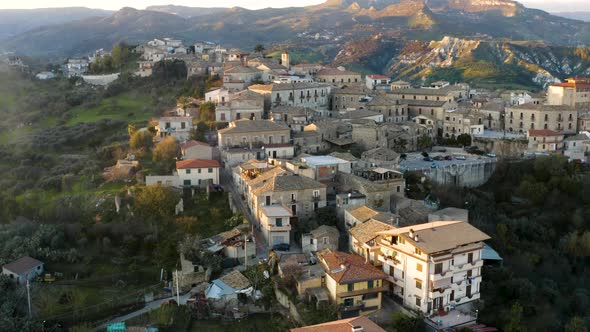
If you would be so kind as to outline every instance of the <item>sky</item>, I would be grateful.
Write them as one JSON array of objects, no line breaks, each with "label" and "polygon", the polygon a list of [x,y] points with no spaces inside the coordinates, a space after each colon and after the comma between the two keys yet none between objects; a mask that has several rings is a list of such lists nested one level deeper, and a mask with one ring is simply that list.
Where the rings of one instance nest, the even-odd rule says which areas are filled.
[{"label": "sky", "polygon": [[[128,1],[110,0],[24,0],[18,1],[0,0],[0,9],[25,9],[55,7],[61,7],[84,6],[84,7],[117,10],[124,6],[142,9],[151,5],[161,5],[168,4],[181,5],[195,7],[227,7],[238,6],[253,9],[272,7],[302,6],[316,4],[324,2],[326,0],[218,0],[214,1],[206,0],[135,0]],[[537,8],[549,11],[590,11],[590,0],[520,0],[526,7]]]}]

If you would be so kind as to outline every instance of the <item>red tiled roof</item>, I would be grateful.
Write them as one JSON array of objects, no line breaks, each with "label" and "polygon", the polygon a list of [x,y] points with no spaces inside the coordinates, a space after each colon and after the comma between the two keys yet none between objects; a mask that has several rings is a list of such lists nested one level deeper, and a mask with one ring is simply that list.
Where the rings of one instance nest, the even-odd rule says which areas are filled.
[{"label": "red tiled roof", "polygon": [[218,168],[220,167],[220,163],[216,160],[196,159],[187,159],[189,160],[184,160],[176,162],[176,169],[184,169],[205,168]]},{"label": "red tiled roof", "polygon": [[334,251],[329,250],[320,254],[322,259],[325,264],[326,273],[332,277],[338,284],[345,284],[363,281],[384,279],[386,276],[384,272],[369,263],[367,263],[363,257],[357,255]]},{"label": "red tiled roof", "polygon": [[545,129],[541,130],[536,130],[530,129],[528,132],[530,136],[557,136],[562,135],[561,133],[554,131]]},{"label": "red tiled roof", "polygon": [[385,332],[385,330],[365,316],[351,318],[328,322],[320,324],[314,325],[298,328],[294,328],[289,331],[291,332],[352,332],[354,327],[362,327],[364,332]]},{"label": "red tiled roof", "polygon": [[194,140],[189,140],[182,145],[182,149],[187,149],[194,146],[206,146],[210,147],[210,145],[206,143]]}]

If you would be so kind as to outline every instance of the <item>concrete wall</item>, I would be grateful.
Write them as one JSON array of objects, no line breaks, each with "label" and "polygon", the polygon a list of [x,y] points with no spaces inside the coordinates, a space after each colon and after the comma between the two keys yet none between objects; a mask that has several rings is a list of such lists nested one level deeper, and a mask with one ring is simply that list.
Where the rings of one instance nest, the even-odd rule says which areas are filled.
[{"label": "concrete wall", "polygon": [[461,187],[477,187],[485,184],[494,172],[496,165],[496,161],[493,159],[485,159],[485,161],[475,162],[471,164],[465,164],[445,166],[446,167],[441,166],[424,171],[425,175],[434,182],[443,185],[451,185]]}]

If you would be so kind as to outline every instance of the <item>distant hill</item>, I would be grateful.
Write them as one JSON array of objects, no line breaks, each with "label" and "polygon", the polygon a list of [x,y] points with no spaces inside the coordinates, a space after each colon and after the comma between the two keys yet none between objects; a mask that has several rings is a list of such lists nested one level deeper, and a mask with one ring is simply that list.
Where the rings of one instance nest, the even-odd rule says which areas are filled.
[{"label": "distant hill", "polygon": [[590,22],[590,11],[581,11],[579,12],[552,12],[553,15],[559,16],[571,19],[579,20],[587,22]]},{"label": "distant hill", "polygon": [[69,7],[67,8],[52,8],[21,10],[0,10],[0,39],[5,38],[19,34],[35,28],[48,25],[61,24],[78,20],[90,17],[103,17],[112,15],[114,12],[104,10],[81,7]]},{"label": "distant hill", "polygon": [[225,12],[231,9],[227,8],[207,8],[193,7],[170,5],[163,5],[159,6],[150,6],[145,9],[151,11],[156,11],[171,14],[177,15],[186,18],[191,18],[198,17],[224,12]]},{"label": "distant hill", "polygon": [[100,47],[108,47],[122,38],[134,42],[146,41],[154,37],[163,36],[182,38],[188,42],[203,39],[221,42],[227,45],[250,49],[257,43],[272,44],[281,43],[302,44],[310,41],[305,36],[323,35],[332,37],[322,43],[338,47],[351,40],[395,33],[406,38],[428,41],[448,35],[463,38],[485,38],[533,41],[544,41],[549,44],[564,45],[590,45],[590,24],[552,15],[539,10],[529,9],[512,0],[329,0],[321,5],[303,7],[251,10],[237,7],[226,9],[217,8],[209,9],[169,6],[150,7],[153,10],[137,10],[125,8],[109,17],[87,19],[35,29],[7,39],[1,46],[6,49],[28,54],[57,56],[82,54]]}]

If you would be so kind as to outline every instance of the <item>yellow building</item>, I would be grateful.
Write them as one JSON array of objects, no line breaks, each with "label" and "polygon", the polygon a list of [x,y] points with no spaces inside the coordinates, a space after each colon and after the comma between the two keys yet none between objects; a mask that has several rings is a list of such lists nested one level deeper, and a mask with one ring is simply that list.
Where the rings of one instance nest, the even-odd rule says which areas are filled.
[{"label": "yellow building", "polygon": [[346,318],[369,314],[381,308],[382,292],[388,290],[384,285],[384,280],[386,276],[381,270],[373,266],[362,257],[356,255],[335,251],[327,250],[317,254],[326,273],[325,286],[328,290],[330,296],[331,302],[340,305],[340,317]]}]

